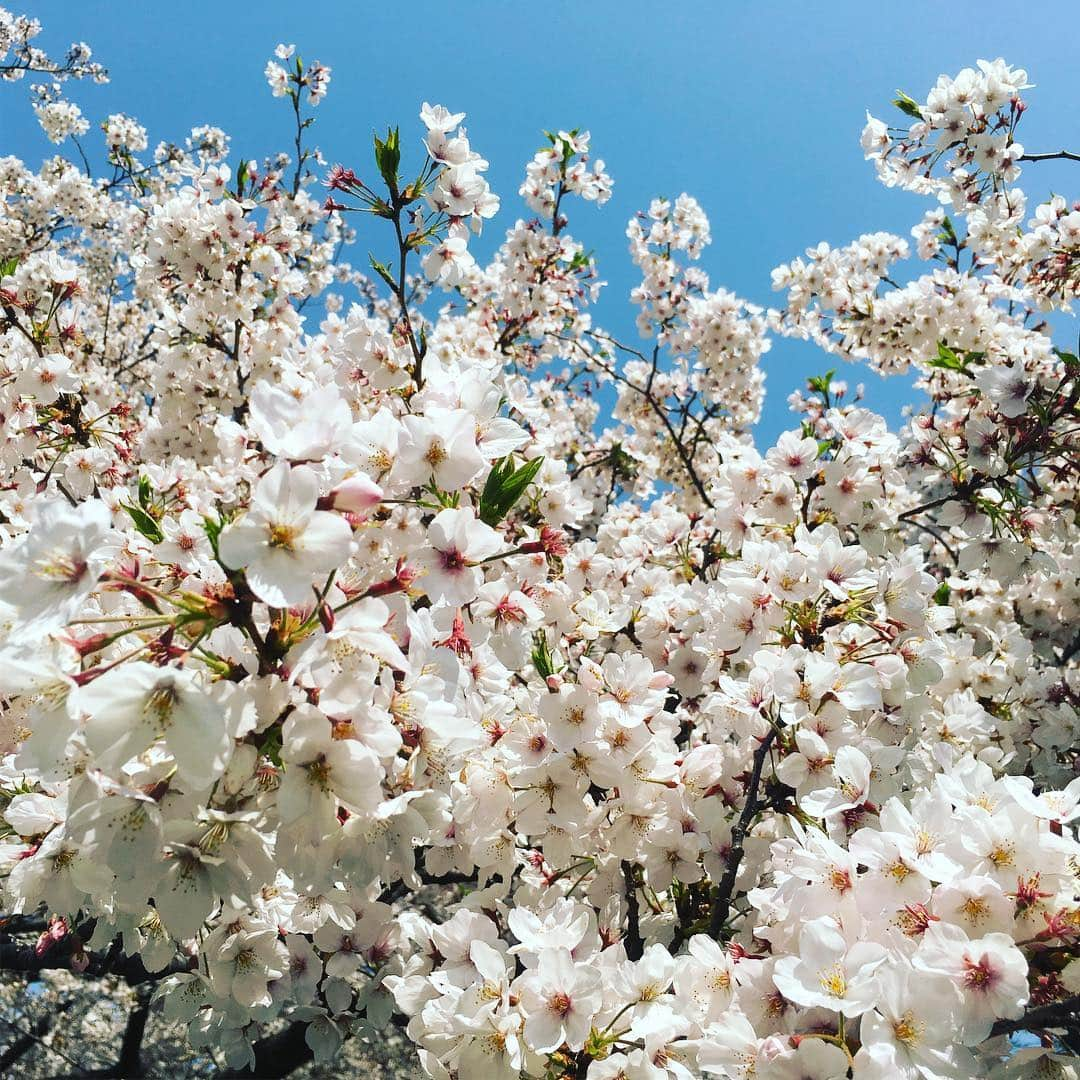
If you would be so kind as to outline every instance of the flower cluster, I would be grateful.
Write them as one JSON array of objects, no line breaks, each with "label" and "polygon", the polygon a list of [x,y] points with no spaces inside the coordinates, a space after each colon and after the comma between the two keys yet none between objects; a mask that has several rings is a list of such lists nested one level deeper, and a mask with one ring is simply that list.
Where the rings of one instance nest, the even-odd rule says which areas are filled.
[{"label": "flower cluster", "polygon": [[[1072,1041],[1080,980],[1080,686],[1078,505],[1080,365],[1031,314],[1060,292],[1045,268],[1075,229],[1064,202],[1038,213],[1037,244],[1013,246],[977,218],[1007,188],[1022,75],[998,61],[938,86],[904,144],[871,139],[886,180],[926,176],[901,164],[937,137],[963,222],[934,207],[912,231],[918,258],[942,264],[900,285],[908,243],[885,233],[815,250],[773,273],[787,306],[771,313],[711,285],[698,263],[710,241],[707,215],[692,197],[656,201],[629,224],[641,347],[595,327],[589,307],[601,287],[595,262],[568,232],[572,196],[604,202],[612,185],[581,131],[559,132],[529,166],[521,194],[537,217],[516,221],[488,265],[476,265],[465,242],[499,207],[456,113],[424,104],[427,163],[405,174],[396,128],[376,138],[369,180],[335,165],[328,208],[307,191],[320,154],[302,141],[329,74],[280,46],[266,76],[296,121],[295,154],[225,167],[226,136],[208,127],[159,147],[125,114],[105,120],[108,177],[93,181],[71,163],[0,161],[0,842],[5,913],[49,916],[21,969],[62,953],[74,970],[106,971],[121,953],[137,960],[166,1016],[238,1068],[260,1064],[268,1028],[294,1023],[319,1062],[394,1022],[405,1029],[429,1078],[909,1078],[1052,1074],[1058,1038]],[[754,447],[770,329],[888,373],[915,368],[930,400],[894,432],[829,372],[792,397],[797,423],[770,447]],[[361,217],[374,278],[344,264],[346,208]],[[1022,1029],[1045,1034],[1041,1048],[1015,1056],[1006,1036]],[[452,291],[443,311],[426,302],[429,286]]]},{"label": "flower cluster", "polygon": [[[383,198],[350,169],[336,165],[326,182],[331,189],[359,201],[360,206],[345,205],[330,198],[325,207],[331,211],[361,210],[394,221],[398,241],[401,275],[396,282],[388,266],[376,262],[375,269],[393,291],[403,312],[405,308],[404,266],[409,253],[428,246],[421,265],[428,280],[449,288],[458,286],[474,275],[477,266],[467,247],[470,231],[480,233],[483,221],[494,216],[500,205],[482,174],[489,164],[472,149],[461,124],[465,113],[452,114],[442,106],[424,103],[419,116],[426,129],[425,143],[429,160],[414,181],[402,185],[398,172],[401,158],[399,130],[391,128],[385,140],[375,138],[375,165],[389,190]],[[418,204],[422,198],[431,212],[427,218]],[[410,343],[417,352],[415,338]]]},{"label": "flower cluster", "polygon": [[550,145],[538,151],[527,167],[525,179],[519,191],[529,207],[542,217],[553,220],[557,231],[559,227],[559,209],[564,195],[573,194],[602,206],[610,198],[613,182],[606,172],[603,160],[599,159],[591,162],[589,151],[591,137],[589,131],[574,130],[544,133]]}]

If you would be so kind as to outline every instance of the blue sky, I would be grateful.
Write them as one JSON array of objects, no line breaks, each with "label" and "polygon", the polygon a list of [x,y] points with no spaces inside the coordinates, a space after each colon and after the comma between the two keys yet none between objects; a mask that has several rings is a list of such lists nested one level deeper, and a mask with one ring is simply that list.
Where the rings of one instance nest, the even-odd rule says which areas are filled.
[{"label": "blue sky", "polygon": [[[596,253],[608,288],[596,311],[597,321],[626,340],[636,336],[627,294],[635,279],[623,235],[627,218],[657,195],[695,194],[711,217],[714,242],[701,261],[713,281],[761,304],[775,303],[768,272],[820,240],[840,245],[863,232],[884,229],[906,235],[927,203],[878,185],[858,145],[866,108],[891,120],[890,98],[898,87],[921,99],[938,75],[999,55],[1028,69],[1032,83],[1021,139],[1032,152],[1080,147],[1074,61],[1080,40],[1075,3],[1043,2],[1026,11],[1013,3],[835,2],[665,3],[636,0],[459,1],[400,4],[267,0],[252,4],[142,0],[1,0],[6,6],[38,16],[46,25],[41,44],[58,53],[73,39],[87,40],[112,74],[110,86],[73,88],[91,119],[126,110],[149,127],[151,140],[182,140],[194,124],[213,123],[233,134],[233,154],[256,158],[289,144],[289,108],[270,96],[261,71],[277,41],[295,42],[304,56],[333,66],[330,94],[318,111],[314,137],[330,160],[369,170],[371,131],[397,122],[419,156],[419,104],[425,99],[467,112],[470,140],[491,162],[489,178],[504,204],[476,252],[482,256],[525,209],[516,194],[524,164],[539,145],[542,128],[586,127],[615,181],[615,195],[603,209],[572,203],[570,231]],[[766,358],[768,398],[758,437],[767,441],[793,423],[784,398],[807,376],[832,365],[808,345],[779,341]],[[0,88],[0,154],[13,153],[35,164],[49,152],[19,88]],[[1030,196],[1077,192],[1080,166],[1052,163],[1030,167],[1024,185]],[[902,381],[877,382],[860,368],[841,366],[843,378],[867,381],[869,403],[895,420],[910,391]],[[386,239],[366,218],[355,261]],[[87,140],[100,154],[102,137],[92,131]]]}]

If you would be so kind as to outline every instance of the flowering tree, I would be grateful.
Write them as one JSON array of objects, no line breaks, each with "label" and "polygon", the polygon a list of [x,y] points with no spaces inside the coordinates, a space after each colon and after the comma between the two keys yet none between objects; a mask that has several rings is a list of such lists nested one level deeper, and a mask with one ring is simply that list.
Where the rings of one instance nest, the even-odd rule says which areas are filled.
[{"label": "flowering tree", "polygon": [[[993,1074],[1067,1075],[1057,1056],[1080,1043],[1080,901],[1078,885],[1080,359],[1054,345],[1043,313],[1066,310],[1080,289],[1080,213],[1058,196],[1030,210],[1016,182],[1028,155],[1017,141],[1027,75],[999,60],[941,79],[923,102],[900,95],[898,128],[870,118],[862,143],[881,180],[931,197],[913,241],[877,232],[836,250],[822,243],[772,275],[783,307],[766,311],[712,286],[697,262],[710,237],[707,217],[691,196],[656,201],[628,225],[641,343],[623,343],[592,323],[598,269],[567,228],[574,198],[605,202],[612,186],[584,131],[549,133],[520,187],[527,208],[486,267],[469,254],[469,240],[500,208],[457,114],[424,104],[419,131],[375,137],[374,160],[327,168],[307,136],[331,73],[281,45],[265,74],[293,114],[292,152],[228,167],[228,137],[212,127],[155,148],[133,118],[106,119],[107,176],[58,155],[37,170],[0,158],[0,692],[3,696],[4,970],[122,974],[235,1069],[277,1076],[396,1022],[406,1029],[429,1078],[963,1078]],[[768,334],[800,338],[885,374],[915,370],[925,398],[896,433],[826,373],[790,399],[800,425],[760,452],[748,433],[761,410]],[[62,94],[65,77],[105,78],[83,44],[55,62],[30,44],[39,26],[0,10],[0,74],[42,73],[33,103],[48,136],[80,147],[90,125]],[[341,260],[354,235],[375,253],[363,272]],[[1008,1034],[1036,1032],[1039,1047],[1013,1053]]]}]

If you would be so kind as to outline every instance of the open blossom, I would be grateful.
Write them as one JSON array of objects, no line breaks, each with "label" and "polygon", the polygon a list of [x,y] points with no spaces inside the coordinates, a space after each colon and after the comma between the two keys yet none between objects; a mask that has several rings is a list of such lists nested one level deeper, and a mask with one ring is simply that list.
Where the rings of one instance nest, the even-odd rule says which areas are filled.
[{"label": "open blossom", "polygon": [[908,971],[893,970],[885,967],[878,974],[880,996],[874,1010],[864,1014],[860,1023],[861,1048],[855,1059],[856,1074],[874,1080],[920,1080],[928,1074],[960,1079],[974,1074],[975,1064],[969,1053],[949,1037],[955,1030],[958,995],[948,982]]},{"label": "open blossom", "polygon": [[352,421],[351,411],[334,386],[307,388],[307,393],[297,393],[261,381],[251,394],[251,427],[270,453],[293,461],[318,460],[339,447],[348,436]]},{"label": "open blossom", "polygon": [[58,353],[31,360],[26,369],[16,378],[12,388],[18,392],[31,396],[40,404],[47,405],[56,401],[60,394],[75,392],[78,388],[78,379],[71,370],[71,362],[65,355]]},{"label": "open blossom", "polygon": [[475,265],[475,261],[466,248],[466,241],[461,236],[449,236],[424,257],[422,264],[424,271],[430,279],[444,286],[451,287],[460,284]]},{"label": "open blossom", "polygon": [[161,527],[164,539],[157,549],[158,556],[162,561],[176,564],[187,573],[196,574],[207,569],[212,559],[212,549],[206,533],[202,517],[195,511],[185,510],[176,518],[168,518],[162,522]]},{"label": "open blossom", "polygon": [[447,509],[439,512],[432,521],[428,531],[429,548],[420,553],[420,564],[425,569],[420,584],[433,601],[459,606],[475,598],[483,578],[479,563],[497,553],[504,545],[498,533],[489,526],[476,519],[472,511],[465,509]]},{"label": "open blossom", "polygon": [[62,624],[75,613],[97,583],[109,560],[109,545],[113,537],[110,514],[102,501],[90,500],[74,508],[59,500],[42,507],[28,536],[0,552],[0,602],[10,606],[21,624],[36,633],[44,633]]},{"label": "open blossom", "polygon": [[1026,959],[1007,934],[993,933],[971,941],[959,926],[938,925],[929,929],[921,942],[916,962],[924,970],[947,975],[961,995],[957,1017],[967,1036],[973,1042],[986,1037],[995,1018],[1015,1019],[1021,1015],[1029,995]]},{"label": "open blossom", "polygon": [[821,1007],[853,1017],[861,1014],[876,1003],[880,992],[875,974],[886,958],[885,950],[874,942],[860,941],[850,946],[831,918],[823,917],[807,924],[800,933],[798,956],[783,957],[777,964],[773,979],[784,997],[803,1005]]},{"label": "open blossom", "polygon": [[405,439],[400,448],[397,474],[417,484],[431,479],[441,490],[452,491],[459,489],[476,477],[486,464],[477,446],[475,418],[467,410],[432,407],[422,416],[409,416],[403,420]]},{"label": "open blossom", "polygon": [[538,1053],[553,1050],[565,1042],[572,1049],[581,1049],[592,1025],[592,1020],[601,1005],[600,973],[590,966],[575,963],[567,950],[557,949],[543,952],[536,968],[515,980],[514,988],[520,999],[525,1017],[525,1036]]},{"label": "open blossom", "polygon": [[280,607],[302,604],[312,599],[311,587],[317,575],[336,569],[350,554],[353,535],[347,521],[334,513],[317,510],[318,484],[315,474],[306,466],[289,467],[285,462],[280,462],[258,482],[252,496],[251,509],[241,520],[226,527],[220,535],[219,550],[223,563],[232,569],[243,570],[253,593],[271,606]]},{"label": "open blossom", "polygon": [[209,949],[211,957],[208,967],[210,982],[216,993],[223,997],[232,996],[241,1006],[269,1005],[272,1000],[268,984],[281,977],[286,969],[286,948],[279,942],[276,928],[267,927],[251,931],[241,929],[224,937],[224,942],[215,942]]},{"label": "open blossom", "polygon": [[231,742],[227,729],[220,723],[221,704],[211,695],[194,672],[172,667],[161,668],[140,661],[114,669],[79,690],[74,699],[75,707],[86,716],[84,732],[92,754],[102,768],[116,772],[134,756],[145,752],[159,737],[164,739],[183,779],[194,787],[206,787],[224,771]]},{"label": "open blossom", "polygon": [[315,822],[337,811],[335,799],[354,811],[375,809],[379,801],[381,768],[373,752],[355,738],[336,739],[330,721],[311,706],[297,709],[289,718],[287,764],[279,802],[283,822],[289,824],[310,815]]}]

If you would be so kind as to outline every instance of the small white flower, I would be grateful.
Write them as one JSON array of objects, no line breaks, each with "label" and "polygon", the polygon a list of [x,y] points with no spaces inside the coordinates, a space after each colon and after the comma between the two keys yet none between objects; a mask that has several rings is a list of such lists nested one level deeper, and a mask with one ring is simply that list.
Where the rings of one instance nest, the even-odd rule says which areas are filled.
[{"label": "small white flower", "polygon": [[290,467],[281,461],[260,480],[254,491],[249,512],[241,519],[223,529],[218,543],[221,561],[231,569],[243,569],[252,592],[271,607],[287,607],[313,601],[312,586],[317,575],[325,575],[345,562],[352,550],[352,532],[347,522],[336,514],[317,510],[318,483],[313,471],[305,466]]}]

